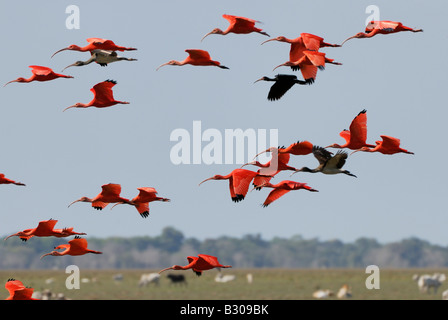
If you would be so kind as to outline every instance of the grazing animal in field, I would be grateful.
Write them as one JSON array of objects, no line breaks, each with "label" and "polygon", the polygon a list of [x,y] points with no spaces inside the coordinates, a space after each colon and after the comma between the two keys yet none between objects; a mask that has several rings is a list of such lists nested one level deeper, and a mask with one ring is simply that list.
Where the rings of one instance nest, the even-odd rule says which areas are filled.
[{"label": "grazing animal in field", "polygon": [[186,279],[184,275],[182,275],[168,274],[167,277],[168,278],[171,280],[171,284],[182,284],[187,285]]},{"label": "grazing animal in field", "polygon": [[149,273],[147,274],[142,274],[139,281],[138,285],[139,287],[146,286],[152,283],[157,286],[159,285],[160,275],[157,273]]},{"label": "grazing animal in field", "polygon": [[430,293],[432,287],[433,293],[437,293],[438,289],[446,279],[446,278],[445,274],[438,273],[434,273],[433,275],[426,274],[422,275],[414,275],[413,278],[417,282],[420,292],[425,293]]}]

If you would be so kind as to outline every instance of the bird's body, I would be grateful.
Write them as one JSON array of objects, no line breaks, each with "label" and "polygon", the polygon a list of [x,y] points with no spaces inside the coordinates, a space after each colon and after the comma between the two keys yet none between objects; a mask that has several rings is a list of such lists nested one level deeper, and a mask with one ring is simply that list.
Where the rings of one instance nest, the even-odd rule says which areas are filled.
[{"label": "bird's body", "polygon": [[114,43],[113,41],[105,39],[97,38],[87,38],[88,45],[81,47],[77,45],[71,45],[56,52],[52,55],[52,57],[58,53],[67,50],[83,52],[91,52],[95,50],[118,51],[130,51],[137,50],[136,48],[119,46]]},{"label": "bird's body", "polygon": [[37,227],[30,229],[26,229],[17,233],[11,235],[5,238],[4,241],[11,237],[16,236],[20,237],[21,241],[26,241],[35,236],[38,237],[52,237],[50,236],[59,237],[67,237],[73,235],[86,235],[83,233],[73,232],[73,228],[55,229],[54,228],[58,220],[49,219],[51,220],[40,221]]},{"label": "bird's body", "polygon": [[415,29],[405,26],[401,22],[389,21],[371,21],[366,27],[365,32],[360,32],[355,35],[344,40],[341,46],[346,42],[351,39],[358,38],[358,39],[363,38],[369,38],[373,37],[378,34],[389,34],[401,32],[405,31],[416,32],[423,32],[423,29]]},{"label": "bird's body", "polygon": [[244,200],[249,188],[251,181],[259,174],[256,172],[244,169],[235,169],[229,174],[224,176],[220,175],[216,175],[203,181],[198,185],[200,185],[204,182],[210,180],[229,180],[229,185],[230,193],[232,201],[237,202]]},{"label": "bird's body", "polygon": [[223,265],[218,261],[217,257],[209,255],[202,254],[198,254],[198,257],[190,256],[187,257],[189,264],[184,266],[176,265],[159,271],[159,274],[167,270],[183,270],[192,269],[196,275],[201,276],[203,271],[209,270],[215,268],[230,268],[233,266],[227,265]]},{"label": "bird's body", "polygon": [[319,162],[319,166],[314,169],[311,169],[307,167],[303,167],[297,170],[292,174],[299,172],[306,172],[315,173],[319,172],[330,175],[343,173],[350,176],[357,177],[348,171],[342,169],[345,163],[348,156],[348,154],[340,149],[334,157],[331,152],[330,152],[324,148],[317,146],[313,146],[313,154]]},{"label": "bird's body", "polygon": [[306,33],[301,33],[300,37],[293,39],[289,39],[283,36],[281,36],[264,41],[262,44],[272,41],[276,41],[288,43],[291,45],[289,55],[290,59],[289,60],[293,62],[297,61],[303,57],[305,51],[319,51],[320,48],[327,47],[340,47],[340,45],[335,44],[325,43],[323,38],[312,34]]},{"label": "bird's body", "polygon": [[[149,203],[155,201],[159,201],[168,202],[171,200],[167,198],[158,197],[156,189],[151,187],[144,187],[140,188],[136,188],[139,190],[139,194],[137,196],[130,200],[128,204],[135,206],[140,215],[144,218],[149,217]],[[123,203],[118,203],[115,205],[122,204]]]},{"label": "bird's body", "polygon": [[112,80],[107,80],[97,84],[89,90],[94,94],[94,98],[90,102],[86,104],[82,103],[77,103],[64,109],[63,112],[70,108],[86,108],[90,107],[103,108],[109,107],[118,104],[129,104],[129,102],[120,101],[116,100],[113,96],[113,92],[112,88],[118,83]]},{"label": "bird's body", "polygon": [[[77,256],[84,255],[89,253],[96,254],[102,254],[102,252],[97,251],[88,249],[88,243],[86,239],[75,236],[75,238],[69,241],[68,240],[68,244],[63,244],[55,247],[55,250],[49,253],[42,255],[41,259],[46,256],[50,255],[55,256],[65,256],[63,255]],[[64,251],[55,251],[62,249]]]},{"label": "bird's body", "polygon": [[20,182],[17,182],[8,178],[6,178],[4,174],[0,173],[0,184],[12,184],[20,186],[25,186],[25,184]]},{"label": "bird's body", "polygon": [[275,147],[271,147],[261,152],[254,157],[256,157],[261,154],[267,152],[276,152],[279,154],[286,154],[286,153],[298,156],[299,155],[307,155],[312,153],[313,151],[313,144],[310,142],[306,140],[302,141],[298,141],[289,145],[288,147],[278,147],[280,148]]},{"label": "bird's body", "polygon": [[188,57],[182,61],[172,60],[159,66],[156,70],[157,70],[166,65],[170,65],[181,66],[189,64],[195,66],[215,66],[224,69],[230,69],[225,66],[221,65],[219,61],[212,60],[210,55],[207,51],[198,49],[187,49],[184,51],[188,53]]},{"label": "bird's body", "polygon": [[33,288],[26,287],[20,280],[12,279],[8,279],[5,285],[6,290],[9,292],[9,296],[4,300],[39,300],[37,299],[32,297],[34,290]]},{"label": "bird's body", "polygon": [[290,170],[294,171],[297,169],[288,165],[290,158],[290,153],[283,153],[279,154],[277,148],[277,151],[273,151],[272,154],[271,160],[263,164],[258,161],[254,161],[247,163],[242,166],[243,167],[247,165],[253,165],[261,168],[257,171],[258,175],[254,177],[253,182],[255,189],[260,190],[262,185],[270,181],[277,174],[282,171]]},{"label": "bird's body", "polygon": [[73,204],[77,202],[88,202],[92,203],[92,207],[98,210],[102,210],[110,203],[125,203],[130,204],[129,199],[124,198],[120,196],[121,190],[121,185],[117,184],[109,183],[111,184],[106,184],[102,186],[102,192],[92,199],[87,197],[83,197],[79,199],[72,202],[69,207]]},{"label": "bird's body", "polygon": [[309,85],[313,83],[313,81],[309,79],[307,80],[301,80],[297,79],[297,76],[293,75],[281,74],[277,74],[274,78],[270,78],[265,76],[255,81],[255,82],[262,81],[266,81],[275,82],[271,87],[267,97],[268,100],[273,101],[278,100],[290,89],[296,84],[305,85]]},{"label": "bird's body", "polygon": [[284,180],[276,184],[266,183],[261,187],[274,188],[269,194],[262,206],[266,207],[276,200],[278,199],[287,193],[293,190],[297,190],[304,189],[313,192],[317,192],[319,191],[310,187],[305,183],[302,183],[288,180]]},{"label": "bird's body", "polygon": [[213,30],[205,35],[201,40],[201,41],[209,35],[213,34],[226,35],[230,33],[240,34],[259,33],[266,36],[270,36],[267,33],[262,31],[263,30],[254,26],[259,21],[243,17],[231,15],[224,14],[222,17],[228,20],[229,24],[228,28],[224,31],[218,28],[213,29]]},{"label": "bird's body", "polygon": [[98,64],[103,67],[104,67],[111,63],[121,61],[137,61],[137,59],[130,58],[119,56],[118,56],[116,51],[109,51],[96,49],[96,50],[91,51],[91,58],[85,61],[78,61],[66,67],[62,70],[62,72],[66,69],[73,66],[84,66],[94,62]]},{"label": "bird's body", "polygon": [[374,147],[374,145],[368,144],[366,143],[367,137],[367,115],[365,109],[358,113],[358,114],[352,121],[350,125],[349,130],[344,130],[340,132],[340,136],[346,140],[346,143],[341,145],[337,144],[333,144],[326,147],[327,148],[346,148],[354,150],[359,149],[363,147]]},{"label": "bird's body", "polygon": [[333,61],[334,59],[327,58],[325,53],[316,51],[310,51],[308,50],[303,52],[303,57],[298,60],[294,61],[288,61],[274,68],[274,70],[282,66],[289,66],[295,71],[300,70],[304,79],[309,82],[314,82],[317,76],[317,70],[324,70],[326,63],[337,65],[342,65],[341,63]]},{"label": "bird's body", "polygon": [[414,153],[400,147],[400,140],[397,138],[389,136],[383,135],[381,135],[382,141],[376,141],[376,145],[371,148],[367,147],[363,147],[358,150],[357,150],[353,152],[359,151],[368,152],[378,152],[384,154],[390,155],[398,153],[414,154]]},{"label": "bird's body", "polygon": [[35,81],[41,82],[50,81],[59,78],[73,78],[73,76],[70,76],[56,73],[50,68],[42,66],[41,66],[32,65],[28,67],[31,68],[32,74],[30,78],[26,78],[20,77],[15,80],[10,81],[5,84],[4,86],[9,85],[7,84],[15,82],[22,83],[27,83]]}]

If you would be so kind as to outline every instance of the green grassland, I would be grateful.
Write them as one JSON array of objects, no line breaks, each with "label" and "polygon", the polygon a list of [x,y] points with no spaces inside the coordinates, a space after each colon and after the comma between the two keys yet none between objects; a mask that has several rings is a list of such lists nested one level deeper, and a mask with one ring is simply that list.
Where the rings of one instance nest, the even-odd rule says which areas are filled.
[{"label": "green grassland", "polygon": [[[75,300],[308,300],[313,299],[312,294],[317,288],[329,289],[336,293],[342,285],[347,284],[351,287],[352,295],[352,300],[441,300],[442,292],[448,288],[448,283],[443,283],[436,294],[432,293],[428,294],[419,292],[416,281],[411,278],[415,274],[445,272],[445,270],[422,270],[414,269],[380,270],[380,289],[367,289],[365,283],[368,276],[364,270],[358,269],[252,269],[224,269],[223,274],[236,274],[236,279],[230,282],[222,283],[215,282],[214,278],[218,273],[217,269],[204,272],[201,277],[197,277],[191,270],[183,271],[168,271],[162,274],[158,286],[151,284],[145,287],[137,286],[142,273],[156,272],[159,270],[80,270],[80,277],[89,281],[81,281],[79,289],[67,289],[65,285],[66,280],[70,275],[63,270],[15,271],[0,270],[0,278],[3,284],[11,277],[20,280],[27,286],[33,287],[37,291],[48,289],[55,293],[63,293],[67,298]],[[174,284],[165,276],[170,273],[175,274],[185,274],[187,285]],[[119,281],[114,281],[113,276],[119,273],[123,275],[123,279]],[[253,276],[253,282],[249,285],[246,276],[250,272]],[[3,299],[8,296],[7,290],[3,288]],[[46,279],[53,279],[52,283],[47,283]],[[329,299],[338,299],[336,296]]]}]

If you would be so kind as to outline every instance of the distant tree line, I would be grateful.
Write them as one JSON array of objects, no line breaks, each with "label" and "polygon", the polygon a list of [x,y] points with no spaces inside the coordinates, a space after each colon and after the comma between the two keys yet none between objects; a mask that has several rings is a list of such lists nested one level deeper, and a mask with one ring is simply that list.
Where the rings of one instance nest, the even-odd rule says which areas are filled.
[{"label": "distant tree line", "polygon": [[119,237],[101,238],[88,238],[89,248],[103,252],[103,255],[68,256],[58,257],[50,256],[40,259],[41,255],[52,251],[55,246],[63,243],[72,238],[42,238],[34,237],[24,243],[16,236],[0,243],[0,270],[19,269],[60,269],[72,264],[88,269],[155,269],[178,264],[187,264],[186,256],[202,253],[216,255],[223,264],[229,264],[239,268],[363,268],[373,264],[383,268],[435,268],[448,267],[448,247],[439,246],[416,238],[410,238],[387,244],[380,244],[375,239],[361,238],[351,243],[345,243],[338,240],[320,241],[316,239],[305,239],[300,236],[294,236],[287,239],[277,237],[267,241],[259,235],[246,235],[241,238],[236,238],[224,236],[214,239],[199,240],[195,238],[185,238],[181,232],[171,227],[165,227],[159,236],[151,237],[147,236],[124,238]]}]

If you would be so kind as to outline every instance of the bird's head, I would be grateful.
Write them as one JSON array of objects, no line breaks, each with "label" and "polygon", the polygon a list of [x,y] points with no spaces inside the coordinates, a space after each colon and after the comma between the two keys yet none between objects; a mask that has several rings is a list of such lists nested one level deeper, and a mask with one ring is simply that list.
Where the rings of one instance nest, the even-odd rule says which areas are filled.
[{"label": "bird's head", "polygon": [[355,150],[349,154],[351,155],[355,153],[360,151],[364,152],[368,152],[372,149],[366,146],[363,146],[365,147],[361,147],[360,149]]},{"label": "bird's head", "polygon": [[81,48],[79,46],[75,45],[71,45],[67,47],[59,50],[55,52],[52,56],[53,58],[57,53],[68,50],[80,51]]},{"label": "bird's head", "polygon": [[225,178],[221,175],[215,175],[211,177],[207,179],[206,179],[199,183],[199,186],[203,183],[210,180],[222,180]]},{"label": "bird's head", "polygon": [[336,143],[332,144],[324,148],[342,148],[341,145],[340,145]]},{"label": "bird's head", "polygon": [[216,28],[214,29],[205,35],[201,40],[201,41],[208,36],[212,34],[221,34],[221,35],[225,33],[221,30],[222,29]]},{"label": "bird's head", "polygon": [[179,61],[173,60],[171,60],[159,66],[156,70],[156,71],[160,69],[162,67],[168,65],[178,65],[180,64]]},{"label": "bird's head", "polygon": [[261,81],[268,81],[271,79],[269,77],[265,76],[263,76],[263,77],[253,82],[255,83]]},{"label": "bird's head", "polygon": [[294,67],[298,66],[298,63],[289,61],[286,62],[277,66],[273,69],[273,71],[278,68],[284,66]]},{"label": "bird's head", "polygon": [[66,69],[70,67],[77,66],[82,66],[86,64],[82,61],[76,61],[76,62],[70,65],[69,65],[62,70],[61,72],[62,72]]},{"label": "bird's head", "polygon": [[68,207],[69,207],[73,204],[79,202],[92,202],[92,200],[90,198],[86,197],[81,197],[80,199],[76,200],[71,203],[70,203]]},{"label": "bird's head", "polygon": [[259,166],[260,167],[262,166],[260,162],[258,161],[253,161],[249,162],[245,164],[244,164],[239,168],[242,168],[249,165]]},{"label": "bird's head", "polygon": [[68,107],[63,110],[63,112],[67,110],[67,109],[74,108],[85,108],[86,106],[85,104],[81,103],[75,103],[77,104]]},{"label": "bird's head", "polygon": [[158,272],[159,274],[165,271],[170,270],[182,270],[182,267],[178,265],[172,265],[174,266],[163,269]]},{"label": "bird's head", "polygon": [[16,236],[20,236],[18,237],[25,236],[25,234],[22,230],[21,232],[17,232],[16,234],[12,234],[12,235],[6,237],[4,240],[6,240],[11,237]]},{"label": "bird's head", "polygon": [[362,38],[366,38],[368,34],[366,33],[360,32],[354,35],[355,36],[350,37],[345,40],[344,40],[340,46],[341,46],[346,42],[349,40],[357,38],[359,39]]},{"label": "bird's head", "polygon": [[17,82],[26,82],[26,79],[22,77],[20,77],[15,80],[10,81],[5,84],[4,87],[10,83]]},{"label": "bird's head", "polygon": [[265,41],[260,44],[262,45],[268,42],[273,41],[287,42],[287,38],[283,36],[278,36],[280,37],[273,38]]}]

